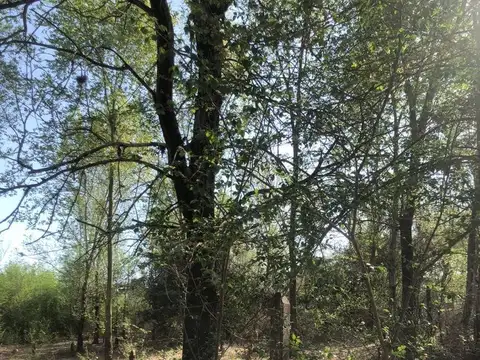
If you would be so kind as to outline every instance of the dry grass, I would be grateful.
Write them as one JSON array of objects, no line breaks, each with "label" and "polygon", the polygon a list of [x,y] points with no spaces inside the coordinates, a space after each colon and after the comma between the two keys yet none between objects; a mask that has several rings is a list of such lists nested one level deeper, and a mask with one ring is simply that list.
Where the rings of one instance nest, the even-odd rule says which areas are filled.
[{"label": "dry grass", "polygon": [[[70,342],[61,342],[59,343],[42,345],[37,347],[35,354],[32,354],[32,347],[29,345],[22,346],[16,345],[6,345],[0,346],[0,360],[69,360],[90,359],[102,359],[103,355],[102,345],[96,346],[89,345],[87,354],[84,356],[72,356],[70,352]],[[138,351],[137,360],[181,360],[182,355],[181,350],[176,349],[159,351],[151,350]],[[243,349],[236,347],[229,347],[222,358],[224,360],[245,360]],[[128,358],[123,353],[116,352],[114,358],[118,360]]]},{"label": "dry grass", "polygon": [[[90,360],[103,358],[103,352],[102,345],[88,345],[88,351],[86,355],[77,357],[70,354],[70,342],[61,342],[59,343],[42,345],[37,347],[35,354],[32,354],[32,350],[31,346],[18,346],[12,345],[4,346],[0,346],[0,360],[79,360],[86,359]],[[376,359],[376,347],[370,344],[369,346],[345,347],[334,346],[327,352],[322,348],[318,350],[310,350],[305,353],[310,357],[317,359],[322,359],[322,353],[325,359],[344,360],[372,360]],[[143,349],[137,349],[137,360],[181,360],[182,353],[180,349],[163,350]],[[261,357],[254,352],[249,353],[246,349],[236,346],[231,346],[226,348],[221,358],[223,360],[261,360],[269,358],[267,357]],[[126,355],[131,349],[126,345],[123,352],[115,352],[114,360],[129,359]]]},{"label": "dry grass", "polygon": [[[166,351],[159,351],[153,354],[148,355],[147,360],[181,360],[182,355],[181,350],[170,350]],[[244,351],[242,348],[236,347],[229,347],[220,359],[225,360],[245,360]],[[251,360],[254,360],[253,356]]]}]

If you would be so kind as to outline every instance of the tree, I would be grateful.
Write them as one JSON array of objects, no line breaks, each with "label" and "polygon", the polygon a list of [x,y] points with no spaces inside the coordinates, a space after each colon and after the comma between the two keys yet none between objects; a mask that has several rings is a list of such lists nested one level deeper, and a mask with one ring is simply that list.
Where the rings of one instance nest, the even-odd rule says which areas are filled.
[{"label": "tree", "polygon": [[[373,4],[369,2],[255,1],[195,0],[186,4],[189,15],[184,17],[165,0],[108,2],[89,0],[36,5],[24,13],[37,28],[23,28],[23,19],[15,18],[2,31],[1,52],[24,66],[16,68],[19,88],[7,87],[1,91],[13,106],[4,112],[9,128],[0,135],[10,143],[1,154],[6,167],[1,180],[0,194],[21,193],[20,204],[6,220],[15,221],[27,208],[31,225],[44,231],[42,236],[63,238],[68,225],[83,234],[85,258],[82,267],[81,315],[89,310],[85,299],[99,265],[94,260],[93,244],[107,248],[106,357],[111,358],[112,323],[119,321],[112,310],[114,249],[123,241],[138,245],[131,257],[143,259],[138,249],[147,251],[151,276],[149,299],[156,306],[165,302],[159,289],[163,283],[175,289],[177,296],[184,285],[183,359],[217,359],[224,321],[241,318],[240,313],[255,311],[247,295],[229,285],[251,284],[262,289],[257,296],[267,298],[269,292],[289,290],[292,307],[292,334],[302,333],[307,303],[297,281],[318,271],[313,264],[333,233],[337,242],[350,241],[350,248],[333,252],[328,266],[336,270],[342,256],[355,257],[356,262],[347,262],[351,281],[363,280],[362,289],[368,294],[359,301],[369,314],[369,324],[382,348],[383,356],[388,358],[391,348],[406,346],[406,358],[414,358],[418,344],[431,335],[420,307],[423,298],[432,300],[432,284],[445,283],[438,263],[461,245],[467,229],[470,234],[469,294],[473,288],[475,210],[471,220],[466,219],[465,205],[474,206],[468,198],[471,149],[471,124],[466,118],[473,113],[470,84],[468,23],[465,5],[457,0],[439,8],[434,2],[417,4],[394,1]],[[96,196],[103,216],[84,212]],[[71,192],[95,186],[99,191],[84,191],[79,202]],[[401,302],[398,298],[397,272],[401,269]],[[378,310],[389,306],[392,318]],[[175,271],[175,280],[164,274]],[[244,274],[262,276],[254,280]],[[88,186],[79,183],[89,178]],[[172,310],[174,320],[179,310]]]}]

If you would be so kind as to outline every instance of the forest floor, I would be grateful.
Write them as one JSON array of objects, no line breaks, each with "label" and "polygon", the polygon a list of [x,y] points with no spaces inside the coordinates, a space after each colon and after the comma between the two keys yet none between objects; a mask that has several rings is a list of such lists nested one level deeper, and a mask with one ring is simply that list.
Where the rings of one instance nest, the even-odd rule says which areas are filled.
[{"label": "forest floor", "polygon": [[[32,354],[32,349],[30,345],[21,346],[17,345],[0,345],[0,360],[57,360],[102,359],[102,345],[88,345],[88,352],[83,356],[72,356],[70,349],[70,342],[60,342],[52,344],[45,344],[37,347],[35,354]],[[376,347],[372,345],[361,347],[334,347],[327,349],[312,350],[305,352],[311,355],[316,354],[315,358],[322,359],[347,360],[351,359],[360,360],[371,360],[376,358]],[[175,350],[161,351],[155,350],[137,351],[137,360],[181,360],[181,350]],[[254,351],[249,353],[246,349],[236,346],[230,346],[225,351],[221,359],[226,360],[254,360],[267,359],[268,355],[263,357]],[[127,355],[117,352],[114,357],[115,360],[128,359]]]}]

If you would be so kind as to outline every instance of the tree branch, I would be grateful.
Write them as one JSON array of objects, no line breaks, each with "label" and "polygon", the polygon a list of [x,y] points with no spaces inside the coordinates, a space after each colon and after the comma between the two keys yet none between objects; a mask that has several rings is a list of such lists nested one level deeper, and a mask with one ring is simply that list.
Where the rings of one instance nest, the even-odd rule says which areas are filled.
[{"label": "tree branch", "polygon": [[3,42],[2,45],[15,44],[26,45],[30,45],[37,46],[69,54],[81,57],[93,65],[112,70],[119,71],[124,71],[129,69],[125,66],[117,66],[106,64],[102,62],[95,60],[89,56],[84,54],[77,50],[62,48],[56,46],[35,41],[31,40],[25,40],[13,39],[8,41]]},{"label": "tree branch", "polygon": [[117,51],[111,48],[107,47],[100,47],[102,48],[109,51],[113,52],[120,60],[124,65],[125,68],[141,83],[150,94],[155,101],[156,94],[155,92],[146,82],[124,59]]},{"label": "tree branch", "polygon": [[168,176],[168,171],[155,165],[148,162],[140,159],[128,158],[116,158],[114,159],[106,159],[76,167],[70,167],[62,169],[51,175],[44,178],[37,182],[28,184],[26,183],[18,184],[10,187],[0,188],[0,194],[4,194],[8,192],[20,189],[30,189],[39,187],[58,177],[63,174],[76,172],[84,170],[98,166],[105,165],[112,163],[121,162],[128,162],[137,163],[144,166],[152,169],[164,175],[164,176]]},{"label": "tree branch", "polygon": [[24,5],[29,5],[35,2],[40,1],[38,0],[20,0],[22,1],[9,2],[2,4],[0,4],[0,10],[3,10],[15,8]]},{"label": "tree branch", "polygon": [[84,152],[73,159],[52,165],[47,167],[35,169],[31,169],[30,174],[36,174],[50,171],[55,170],[68,165],[77,163],[88,156],[92,155],[97,152],[109,147],[122,147],[126,149],[130,147],[134,148],[143,147],[156,147],[161,149],[165,149],[166,145],[158,142],[138,143],[112,142],[108,142],[110,143],[103,144],[90,150]]},{"label": "tree branch", "polygon": [[154,13],[152,9],[141,1],[142,0],[127,0],[127,2],[132,4],[144,11],[147,15],[152,16],[154,16]]}]

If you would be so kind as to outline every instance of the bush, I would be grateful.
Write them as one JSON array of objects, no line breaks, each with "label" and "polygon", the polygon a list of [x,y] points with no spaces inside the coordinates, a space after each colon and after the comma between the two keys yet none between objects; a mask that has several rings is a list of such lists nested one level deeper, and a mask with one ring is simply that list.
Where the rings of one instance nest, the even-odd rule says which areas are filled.
[{"label": "bush", "polygon": [[5,343],[25,343],[42,342],[51,340],[56,336],[62,336],[68,333],[69,314],[61,288],[54,273],[35,266],[30,266],[19,264],[9,264],[0,274],[0,342]]}]

